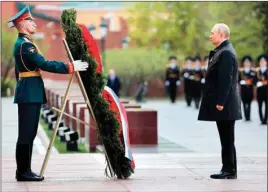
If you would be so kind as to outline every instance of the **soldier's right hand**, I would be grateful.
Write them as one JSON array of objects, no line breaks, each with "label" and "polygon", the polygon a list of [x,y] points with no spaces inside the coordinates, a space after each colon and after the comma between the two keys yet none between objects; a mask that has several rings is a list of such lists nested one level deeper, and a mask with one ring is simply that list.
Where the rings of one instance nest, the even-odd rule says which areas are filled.
[{"label": "soldier's right hand", "polygon": [[240,83],[241,85],[245,85],[246,83],[246,81],[245,80],[241,80]]},{"label": "soldier's right hand", "polygon": [[74,70],[75,71],[86,71],[88,67],[89,64],[87,62],[83,62],[80,60],[76,60],[73,62]]}]

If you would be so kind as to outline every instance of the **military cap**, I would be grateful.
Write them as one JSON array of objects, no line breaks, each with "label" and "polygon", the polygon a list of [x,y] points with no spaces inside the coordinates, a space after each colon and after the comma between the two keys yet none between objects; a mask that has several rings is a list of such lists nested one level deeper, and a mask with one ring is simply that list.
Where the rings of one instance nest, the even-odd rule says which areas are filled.
[{"label": "military cap", "polygon": [[193,61],[192,57],[188,56],[185,58],[185,61],[189,61],[187,60]]},{"label": "military cap", "polygon": [[257,59],[257,60],[259,64],[260,60],[264,58],[268,63],[268,56],[264,54],[261,55],[259,55]]},{"label": "military cap", "polygon": [[173,56],[169,56],[169,60],[174,60],[172,59],[177,60],[177,57],[172,55]]},{"label": "military cap", "polygon": [[30,11],[30,10],[29,6],[25,6],[22,10],[12,17],[7,23],[9,23],[9,27],[12,28],[10,27],[14,27],[14,25],[19,23],[24,20],[34,20],[34,19],[31,14]]},{"label": "military cap", "polygon": [[201,57],[200,56],[196,56],[194,59],[194,61],[201,61]]},{"label": "military cap", "polygon": [[252,57],[248,55],[246,56],[244,56],[241,61],[243,64],[246,60],[250,60],[248,61],[252,62]]}]

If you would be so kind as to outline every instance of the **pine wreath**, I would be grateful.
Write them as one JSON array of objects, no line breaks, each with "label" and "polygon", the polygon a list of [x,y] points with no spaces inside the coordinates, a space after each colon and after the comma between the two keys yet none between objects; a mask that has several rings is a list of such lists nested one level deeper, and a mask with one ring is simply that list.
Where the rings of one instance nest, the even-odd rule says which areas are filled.
[{"label": "pine wreath", "polygon": [[111,174],[115,174],[118,179],[125,179],[129,177],[134,171],[131,165],[130,160],[125,157],[125,150],[120,140],[119,133],[119,123],[116,119],[113,111],[109,109],[109,104],[105,100],[102,95],[102,91],[105,85],[105,76],[101,73],[96,73],[96,69],[97,65],[96,60],[88,53],[88,49],[82,37],[82,33],[80,27],[76,23],[76,9],[67,9],[69,10],[64,10],[61,16],[63,30],[66,36],[66,41],[69,47],[74,60],[78,60],[87,61],[89,64],[87,71],[79,72],[88,97],[94,113],[98,126],[98,130],[97,130],[99,142],[104,146],[110,166],[110,168],[108,164],[105,170],[106,176],[108,176],[108,167],[110,170]]}]

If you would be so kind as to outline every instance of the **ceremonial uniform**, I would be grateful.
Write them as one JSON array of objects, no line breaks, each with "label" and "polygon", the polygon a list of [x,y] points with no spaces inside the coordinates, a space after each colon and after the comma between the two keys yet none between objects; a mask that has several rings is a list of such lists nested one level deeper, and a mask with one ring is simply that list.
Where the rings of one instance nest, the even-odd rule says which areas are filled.
[{"label": "ceremonial uniform", "polygon": [[200,108],[199,107],[199,105],[201,97],[202,89],[202,85],[201,81],[204,77],[203,78],[203,74],[201,70],[200,63],[197,62],[200,62],[201,61],[200,57],[196,57],[195,59],[196,65],[194,71],[193,69],[193,74],[192,74],[194,78],[191,80],[193,80],[192,83],[192,94],[195,104],[196,109]]},{"label": "ceremonial uniform", "polygon": [[177,87],[179,86],[180,82],[180,71],[178,66],[176,65],[172,66],[168,66],[166,70],[166,84],[168,87],[168,91],[171,102],[174,103],[176,99],[177,93]]},{"label": "ceremonial uniform", "polygon": [[[21,32],[20,32],[14,46],[13,54],[15,62],[15,72],[17,83],[15,92],[14,101],[18,106],[18,137],[16,147],[16,158],[17,166],[16,177],[18,181],[42,181],[44,178],[36,174],[31,171],[31,162],[33,143],[37,133],[41,104],[46,103],[46,98],[43,80],[42,81],[40,69],[49,72],[65,74],[74,72],[74,64],[70,63],[66,64],[62,62],[46,60],[41,54],[37,47],[33,42],[30,36]],[[10,20],[7,22],[11,22],[11,27],[25,20],[33,20],[28,6],[27,6]],[[34,22],[28,24],[32,27],[36,26]],[[26,27],[19,30],[30,30]]]},{"label": "ceremonial uniform", "polygon": [[187,106],[191,106],[192,98],[193,97],[192,90],[193,74],[193,70],[191,65],[192,59],[193,58],[188,57],[185,59],[186,65],[182,71],[181,75],[183,76],[184,90],[185,99],[187,104]]},{"label": "ceremonial uniform", "polygon": [[[251,108],[251,103],[253,99],[254,93],[254,82],[256,77],[256,73],[255,70],[250,68],[250,66],[246,66],[248,67],[240,68],[239,73],[239,77],[238,81],[240,85],[240,89],[241,99],[243,103],[244,113],[245,120],[248,121],[250,120]],[[242,61],[243,65],[246,61],[252,62],[252,58],[249,56],[245,56],[246,57],[243,57]]]},{"label": "ceremonial uniform", "polygon": [[174,103],[176,100],[177,92],[177,88],[180,84],[180,72],[179,68],[177,64],[177,60],[176,56],[170,56],[169,59],[169,63],[166,68],[165,75],[165,81],[166,89],[172,103]]},{"label": "ceremonial uniform", "polygon": [[[268,61],[267,57],[263,56],[260,56],[258,59],[259,62],[262,58],[265,60],[266,60],[266,67],[262,68],[258,67],[257,69],[256,67],[256,81],[255,81],[257,88],[257,98],[259,110],[259,116],[262,124],[267,124],[268,108],[268,95],[267,91],[268,87],[268,76],[267,61]],[[264,113],[263,110],[263,103],[264,105]]]}]

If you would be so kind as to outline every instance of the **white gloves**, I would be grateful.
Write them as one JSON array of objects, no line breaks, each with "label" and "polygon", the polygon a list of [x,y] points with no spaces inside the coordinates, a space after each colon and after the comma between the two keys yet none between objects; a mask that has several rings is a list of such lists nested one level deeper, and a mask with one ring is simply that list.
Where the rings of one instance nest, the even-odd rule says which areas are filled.
[{"label": "white gloves", "polygon": [[189,79],[193,80],[194,79],[194,75],[190,75]]},{"label": "white gloves", "polygon": [[165,81],[165,85],[168,86],[170,85],[170,82],[169,81]]},{"label": "white gloves", "polygon": [[205,82],[205,78],[202,78],[201,81],[202,84],[206,83]]},{"label": "white gloves", "polygon": [[180,85],[180,81],[176,81],[176,85],[179,86]]},{"label": "white gloves", "polygon": [[241,80],[240,83],[241,85],[245,85],[246,83],[246,81],[245,80]]},{"label": "white gloves", "polygon": [[87,62],[83,62],[80,60],[76,60],[73,62],[74,70],[75,71],[86,71],[88,67],[88,63]]},{"label": "white gloves", "polygon": [[185,78],[188,78],[189,76],[188,72],[187,74],[186,72],[184,75]]},{"label": "white gloves", "polygon": [[259,87],[263,86],[263,83],[259,81],[257,84],[257,87]]}]

